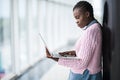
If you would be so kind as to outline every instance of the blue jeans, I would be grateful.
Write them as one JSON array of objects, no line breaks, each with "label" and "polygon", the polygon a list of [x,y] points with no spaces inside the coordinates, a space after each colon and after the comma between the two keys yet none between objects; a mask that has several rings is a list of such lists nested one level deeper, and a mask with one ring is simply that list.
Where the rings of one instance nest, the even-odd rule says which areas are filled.
[{"label": "blue jeans", "polygon": [[80,74],[74,73],[71,71],[70,70],[69,79],[67,80],[102,80],[102,75],[101,71],[95,74],[91,74],[93,75],[89,74],[89,70],[86,69],[83,74]]}]

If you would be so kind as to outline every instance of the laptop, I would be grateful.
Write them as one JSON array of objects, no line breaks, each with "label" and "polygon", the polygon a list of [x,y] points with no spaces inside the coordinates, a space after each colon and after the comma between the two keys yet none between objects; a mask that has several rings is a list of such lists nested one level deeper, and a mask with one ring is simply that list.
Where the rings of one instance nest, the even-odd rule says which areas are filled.
[{"label": "laptop", "polygon": [[[52,56],[52,57],[57,58],[68,58],[72,59],[70,58],[74,59],[78,59],[80,58],[70,55],[66,55],[62,56],[58,53],[52,53],[48,50]],[[47,49],[48,49],[47,45],[41,34],[39,32],[39,35],[44,44]]]}]

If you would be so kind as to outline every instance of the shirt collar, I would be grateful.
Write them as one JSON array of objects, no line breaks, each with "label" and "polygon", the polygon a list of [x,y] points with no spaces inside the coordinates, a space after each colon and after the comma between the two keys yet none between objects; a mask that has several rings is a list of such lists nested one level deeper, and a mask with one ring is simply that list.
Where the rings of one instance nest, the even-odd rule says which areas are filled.
[{"label": "shirt collar", "polygon": [[87,26],[84,27],[80,29],[85,30],[87,29]]},{"label": "shirt collar", "polygon": [[90,26],[95,23],[97,23],[97,20],[92,20],[88,25],[80,29],[85,30]]}]

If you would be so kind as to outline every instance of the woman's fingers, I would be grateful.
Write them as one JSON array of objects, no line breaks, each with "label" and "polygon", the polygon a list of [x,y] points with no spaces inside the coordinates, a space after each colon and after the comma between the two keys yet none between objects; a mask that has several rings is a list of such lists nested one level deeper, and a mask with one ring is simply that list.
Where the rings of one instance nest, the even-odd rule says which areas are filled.
[{"label": "woman's fingers", "polygon": [[45,46],[46,51],[46,55],[48,58],[52,58],[52,56],[47,48]]},{"label": "woman's fingers", "polygon": [[66,52],[60,52],[59,54],[62,56],[66,55]]},{"label": "woman's fingers", "polygon": [[60,52],[59,54],[62,56],[67,55],[71,55],[67,52]]},{"label": "woman's fingers", "polygon": [[69,55],[73,56],[77,56],[76,55],[74,51],[68,51],[64,52],[60,52],[59,54],[62,56],[71,56]]}]

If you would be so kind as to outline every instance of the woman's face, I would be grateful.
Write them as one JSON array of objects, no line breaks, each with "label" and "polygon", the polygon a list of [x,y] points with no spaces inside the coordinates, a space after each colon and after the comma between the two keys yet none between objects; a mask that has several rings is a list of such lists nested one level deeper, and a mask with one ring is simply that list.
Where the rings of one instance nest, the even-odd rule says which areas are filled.
[{"label": "woman's face", "polygon": [[74,16],[76,20],[76,22],[78,26],[78,27],[82,28],[86,26],[88,23],[88,19],[89,13],[88,12],[84,12],[81,10],[77,8],[73,11]]}]

